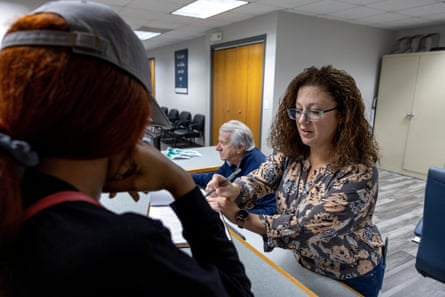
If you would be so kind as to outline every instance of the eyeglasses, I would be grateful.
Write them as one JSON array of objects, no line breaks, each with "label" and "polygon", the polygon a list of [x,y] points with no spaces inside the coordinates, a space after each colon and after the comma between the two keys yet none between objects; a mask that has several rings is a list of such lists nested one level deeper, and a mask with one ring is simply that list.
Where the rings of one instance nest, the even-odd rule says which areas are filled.
[{"label": "eyeglasses", "polygon": [[304,111],[302,109],[294,108],[290,108],[287,110],[289,118],[293,120],[299,120],[303,114],[306,120],[311,122],[320,121],[325,113],[338,109],[335,106],[334,108],[323,110],[312,109]]}]

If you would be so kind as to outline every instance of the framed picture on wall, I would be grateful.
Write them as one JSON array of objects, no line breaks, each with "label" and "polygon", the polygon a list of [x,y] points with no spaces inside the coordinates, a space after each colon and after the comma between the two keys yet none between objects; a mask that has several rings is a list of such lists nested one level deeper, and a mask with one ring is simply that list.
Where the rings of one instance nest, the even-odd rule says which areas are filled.
[{"label": "framed picture on wall", "polygon": [[175,92],[179,94],[188,94],[188,49],[184,49],[176,51],[175,52]]}]

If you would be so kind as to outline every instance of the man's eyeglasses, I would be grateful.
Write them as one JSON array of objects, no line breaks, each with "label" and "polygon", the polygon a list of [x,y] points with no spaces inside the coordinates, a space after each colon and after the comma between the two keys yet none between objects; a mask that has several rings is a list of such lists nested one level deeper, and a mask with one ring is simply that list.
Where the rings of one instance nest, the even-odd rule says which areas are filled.
[{"label": "man's eyeglasses", "polygon": [[289,118],[293,120],[299,120],[303,114],[307,121],[313,122],[321,120],[324,114],[334,110],[338,108],[334,106],[334,108],[323,110],[310,109],[310,110],[303,111],[303,109],[294,108],[290,108],[287,110]]}]

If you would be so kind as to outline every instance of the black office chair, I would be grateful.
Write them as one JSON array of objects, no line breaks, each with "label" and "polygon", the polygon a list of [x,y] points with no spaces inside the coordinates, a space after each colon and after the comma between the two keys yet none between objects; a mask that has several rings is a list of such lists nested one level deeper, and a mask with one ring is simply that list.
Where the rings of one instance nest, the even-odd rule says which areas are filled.
[{"label": "black office chair", "polygon": [[167,115],[171,123],[173,124],[178,120],[179,116],[179,110],[175,108],[173,108],[169,110]]},{"label": "black office chair", "polygon": [[171,131],[181,128],[188,127],[192,119],[191,112],[187,111],[181,111],[179,114],[177,121],[175,121],[174,126]]},{"label": "black office chair", "polygon": [[170,108],[172,109],[168,110],[167,116],[171,124],[171,126],[169,127],[162,127],[161,130],[161,141],[166,141],[169,136],[168,133],[169,129],[170,130],[174,127],[175,123],[179,118],[179,110],[175,108]]},{"label": "black office chair", "polygon": [[174,146],[178,146],[178,140],[185,141],[185,143],[194,146],[198,145],[197,140],[199,139],[201,140],[200,145],[204,146],[205,142],[205,115],[201,114],[195,114],[192,121],[191,121],[189,126],[177,129],[173,129],[172,133],[175,139]]},{"label": "black office chair", "polygon": [[173,140],[174,142],[175,138],[174,131],[178,129],[182,129],[187,128],[190,124],[192,118],[191,113],[192,112],[186,111],[181,111],[178,116],[177,120],[174,122],[172,127],[170,128],[164,128],[163,131],[163,138],[164,142],[169,142],[167,141]]},{"label": "black office chair", "polygon": [[162,112],[168,117],[169,114],[168,113],[169,109],[168,111],[168,107],[164,106],[162,106],[160,107]]},{"label": "black office chair", "polygon": [[445,168],[433,167],[429,168],[426,181],[422,222],[423,223],[419,245],[417,253],[415,266],[417,271],[422,275],[439,281],[445,284],[445,227],[444,229],[445,221]]}]

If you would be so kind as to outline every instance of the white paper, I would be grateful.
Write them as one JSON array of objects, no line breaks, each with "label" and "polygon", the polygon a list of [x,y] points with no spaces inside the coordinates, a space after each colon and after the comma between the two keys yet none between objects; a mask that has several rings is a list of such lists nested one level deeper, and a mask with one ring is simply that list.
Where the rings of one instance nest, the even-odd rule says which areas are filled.
[{"label": "white paper", "polygon": [[[173,242],[178,246],[183,247],[187,247],[188,243],[182,235],[183,228],[181,223],[176,214],[170,206],[156,206],[150,208],[149,216],[155,219],[161,220],[164,225],[170,230],[172,237]],[[227,238],[231,241],[231,237],[226,224],[225,219],[221,213],[220,217],[224,224],[225,229]]]}]

